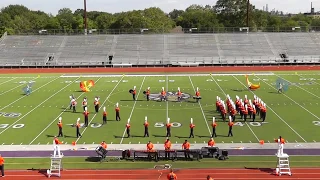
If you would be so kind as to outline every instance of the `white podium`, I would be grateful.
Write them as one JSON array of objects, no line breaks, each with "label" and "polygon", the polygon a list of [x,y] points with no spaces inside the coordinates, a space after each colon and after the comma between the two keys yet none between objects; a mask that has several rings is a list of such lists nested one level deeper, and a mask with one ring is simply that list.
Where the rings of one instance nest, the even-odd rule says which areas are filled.
[{"label": "white podium", "polygon": [[292,175],[290,168],[289,161],[289,155],[287,154],[277,154],[277,159],[278,159],[277,161],[276,174],[280,176],[284,174],[286,174],[290,176]]},{"label": "white podium", "polygon": [[60,157],[55,156],[57,157],[52,156],[51,159],[51,166],[49,170],[47,170],[47,175],[50,179],[51,176],[54,176],[61,177],[62,163],[62,161],[63,155],[58,156]]}]

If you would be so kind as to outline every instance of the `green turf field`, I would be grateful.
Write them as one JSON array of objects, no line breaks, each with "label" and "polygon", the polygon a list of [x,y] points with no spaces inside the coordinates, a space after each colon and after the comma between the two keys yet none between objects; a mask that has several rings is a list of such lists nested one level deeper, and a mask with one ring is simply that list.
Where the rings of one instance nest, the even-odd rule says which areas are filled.
[{"label": "green turf field", "polygon": [[[69,77],[60,77],[60,75],[41,75],[38,79],[37,75],[0,75],[1,92],[0,111],[2,115],[0,119],[0,144],[52,144],[52,137],[58,134],[57,122],[59,117],[63,118],[65,137],[59,139],[69,144],[75,140],[79,144],[85,144],[99,143],[103,140],[113,144],[146,143],[151,140],[155,143],[163,143],[166,130],[163,126],[168,116],[175,127],[172,130],[172,142],[182,143],[189,135],[189,128],[190,118],[193,118],[196,125],[195,132],[196,138],[189,139],[191,143],[200,143],[207,142],[212,130],[210,126],[213,116],[217,117],[218,124],[217,131],[218,137],[214,139],[218,143],[250,143],[256,143],[260,140],[271,141],[281,134],[289,142],[319,142],[320,138],[318,135],[320,123],[319,99],[320,95],[320,72],[281,72],[276,74],[263,72],[249,75],[250,80],[254,83],[261,83],[261,89],[251,92],[247,90],[244,74],[234,74],[208,75],[197,76],[192,74],[188,75],[171,75],[165,74],[157,76],[146,75],[132,76],[102,76],[88,77],[73,75]],[[228,130],[227,123],[221,122],[221,117],[215,111],[216,95],[225,98],[226,94],[230,95],[234,101],[236,94],[242,98],[246,95],[252,100],[254,94],[260,97],[268,106],[267,118],[266,123],[257,122],[251,123],[238,122],[234,128],[234,137],[226,137]],[[156,97],[163,87],[169,92],[175,92],[179,86],[183,92],[193,97],[196,87],[200,88],[202,99],[200,103],[195,103],[192,97],[180,103],[170,101],[166,102],[147,101],[142,93],[147,87],[151,87],[151,92]],[[81,104],[83,97],[88,97],[88,108],[91,113],[89,117],[90,127],[80,129],[84,136],[78,140],[75,136],[75,128],[70,125],[75,123],[79,116],[84,121]],[[101,126],[102,120],[102,112],[95,115],[93,105],[94,96],[100,96],[101,105],[106,107],[109,114],[107,125]],[[279,77],[291,83],[288,91],[283,94],[277,94],[274,84]],[[96,83],[91,92],[85,93],[80,91],[78,82],[92,79]],[[78,113],[72,113],[68,108],[70,101],[69,97],[73,93],[78,99]],[[35,81],[32,94],[24,97],[22,89],[30,79]],[[150,124],[150,138],[143,138],[143,124],[146,115]],[[114,108],[117,102],[120,104],[122,121],[116,122]],[[130,118],[132,138],[125,138],[125,125]],[[132,96],[128,92],[133,86],[137,87],[137,101],[132,101]],[[175,100],[173,96],[168,100]]]}]

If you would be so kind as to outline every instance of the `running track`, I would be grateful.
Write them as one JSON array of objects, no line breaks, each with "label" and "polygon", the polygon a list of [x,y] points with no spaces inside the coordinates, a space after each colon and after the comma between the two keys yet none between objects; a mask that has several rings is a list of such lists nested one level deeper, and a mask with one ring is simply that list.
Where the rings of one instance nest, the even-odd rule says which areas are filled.
[{"label": "running track", "polygon": [[[273,174],[273,169],[188,169],[174,170],[178,177],[178,179],[187,180],[205,180],[208,175],[212,176],[215,180],[274,180],[281,179],[292,180],[296,179],[305,180],[320,180],[320,168],[296,168],[298,169],[292,169],[293,176],[283,175],[279,177]],[[70,180],[68,179],[87,180],[96,180],[100,179],[117,180],[141,180],[145,179],[154,180],[166,180],[166,176],[169,171],[162,171],[151,169],[147,170],[63,170],[60,178],[56,177],[51,177],[51,179]],[[48,179],[45,174],[45,171],[35,170],[37,171],[7,171],[4,179],[9,180],[17,179],[22,180],[35,180]]]}]

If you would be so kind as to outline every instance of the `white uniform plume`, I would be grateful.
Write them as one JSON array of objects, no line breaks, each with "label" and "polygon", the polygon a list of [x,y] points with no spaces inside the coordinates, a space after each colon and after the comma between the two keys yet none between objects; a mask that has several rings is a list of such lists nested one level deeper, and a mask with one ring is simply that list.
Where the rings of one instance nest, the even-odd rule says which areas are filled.
[{"label": "white uniform plume", "polygon": [[180,91],[180,87],[178,87],[178,91]]},{"label": "white uniform plume", "polygon": [[164,87],[162,87],[162,91],[164,91]]},{"label": "white uniform plume", "polygon": [[197,86],[196,91],[199,91],[199,88]]},{"label": "white uniform plume", "polygon": [[119,107],[119,103],[116,103],[116,107]]},{"label": "white uniform plume", "polygon": [[103,107],[103,111],[106,112],[106,107]]},{"label": "white uniform plume", "polygon": [[145,116],[145,122],[147,122],[147,116]]},{"label": "white uniform plume", "polygon": [[130,123],[130,119],[128,119],[127,123],[129,124]]},{"label": "white uniform plume", "polygon": [[170,121],[170,118],[167,118],[167,122],[169,125]]},{"label": "white uniform plume", "polygon": [[136,86],[134,86],[134,91],[136,88]]},{"label": "white uniform plume", "polygon": [[193,124],[193,118],[191,118],[190,123]]},{"label": "white uniform plume", "polygon": [[85,107],[85,111],[87,111],[87,107]]},{"label": "white uniform plume", "polygon": [[215,117],[213,117],[212,122],[215,123]]},{"label": "white uniform plume", "polygon": [[149,90],[150,90],[150,87],[146,88]]},{"label": "white uniform plume", "polygon": [[230,115],[229,117],[229,121],[231,124],[232,120],[232,117]]}]

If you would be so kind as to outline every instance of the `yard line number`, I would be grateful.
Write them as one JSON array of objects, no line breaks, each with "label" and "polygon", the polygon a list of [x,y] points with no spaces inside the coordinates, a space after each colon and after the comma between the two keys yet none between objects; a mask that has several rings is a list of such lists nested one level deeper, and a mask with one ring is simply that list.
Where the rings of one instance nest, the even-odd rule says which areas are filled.
[{"label": "yard line number", "polygon": [[312,123],[317,126],[320,126],[320,121],[313,121]]},{"label": "yard line number", "polygon": [[[158,123],[155,123],[154,127],[161,128],[165,127],[165,123],[161,122],[156,122]],[[182,124],[177,122],[173,122],[172,124],[171,122],[172,126],[170,127],[177,128],[178,128],[182,126]]]},{"label": "yard line number", "polygon": [[[19,129],[24,127],[26,125],[22,124],[16,124],[11,127],[14,129]],[[0,124],[0,129],[5,129],[9,127],[11,125],[9,124]]]},{"label": "yard line number", "polygon": [[[257,127],[262,126],[262,124],[265,124],[269,122],[250,122],[248,123],[250,126]],[[235,122],[234,125],[237,126],[242,126],[240,127],[245,126],[245,123],[239,122]],[[320,124],[319,125],[320,127]]]}]

